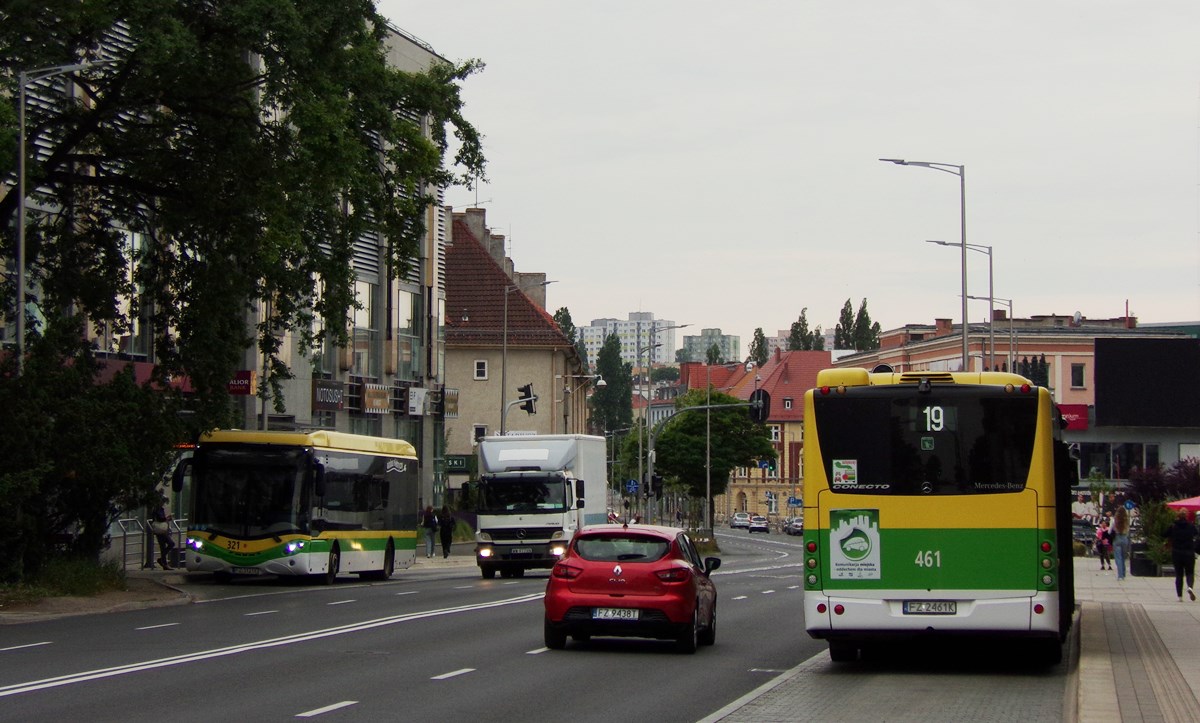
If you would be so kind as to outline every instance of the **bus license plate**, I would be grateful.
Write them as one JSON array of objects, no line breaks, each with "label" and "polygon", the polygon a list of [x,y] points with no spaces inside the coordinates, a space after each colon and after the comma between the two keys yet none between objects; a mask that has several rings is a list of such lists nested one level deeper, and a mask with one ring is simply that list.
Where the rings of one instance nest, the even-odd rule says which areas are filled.
[{"label": "bus license plate", "polygon": [[952,615],[956,614],[956,601],[945,601],[920,600],[916,601],[905,601],[903,604],[903,614],[926,615]]},{"label": "bus license plate", "polygon": [[638,609],[604,608],[595,608],[593,612],[593,619],[604,620],[638,620]]},{"label": "bus license plate", "polygon": [[259,568],[253,567],[231,567],[231,573],[241,575],[261,575],[263,571]]}]

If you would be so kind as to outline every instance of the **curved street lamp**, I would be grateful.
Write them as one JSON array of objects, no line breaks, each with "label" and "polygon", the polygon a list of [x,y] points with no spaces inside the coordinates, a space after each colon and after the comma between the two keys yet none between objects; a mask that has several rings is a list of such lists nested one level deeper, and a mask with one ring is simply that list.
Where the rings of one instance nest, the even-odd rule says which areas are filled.
[{"label": "curved street lamp", "polygon": [[[989,337],[989,363],[993,371],[995,370],[995,346],[994,323],[994,297],[993,274],[993,247],[988,245],[970,244],[965,244],[966,248],[981,253],[985,253],[988,257],[989,279],[989,297],[980,297],[970,296],[966,298],[979,300],[986,298],[989,302],[989,315],[988,319]],[[957,247],[964,245],[957,242],[951,242],[936,240],[928,240],[925,242],[944,246]]]},{"label": "curved street lamp", "polygon": [[967,303],[967,261],[965,195],[965,165],[936,162],[910,161],[903,159],[881,158],[878,160],[899,165],[924,167],[958,176],[960,183],[960,203],[961,245],[962,321],[962,371],[968,371],[969,361]]}]

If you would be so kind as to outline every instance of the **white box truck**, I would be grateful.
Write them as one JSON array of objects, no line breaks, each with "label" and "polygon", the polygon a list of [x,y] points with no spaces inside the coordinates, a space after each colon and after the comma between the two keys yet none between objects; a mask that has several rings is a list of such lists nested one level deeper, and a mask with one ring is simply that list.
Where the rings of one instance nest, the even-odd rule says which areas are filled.
[{"label": "white box truck", "polygon": [[606,522],[607,465],[605,439],[599,436],[564,434],[484,437],[478,443],[479,479],[471,492],[477,513],[476,560],[484,578],[494,578],[498,571],[502,577],[521,577],[527,569],[549,569],[562,556],[575,532],[583,526]]}]

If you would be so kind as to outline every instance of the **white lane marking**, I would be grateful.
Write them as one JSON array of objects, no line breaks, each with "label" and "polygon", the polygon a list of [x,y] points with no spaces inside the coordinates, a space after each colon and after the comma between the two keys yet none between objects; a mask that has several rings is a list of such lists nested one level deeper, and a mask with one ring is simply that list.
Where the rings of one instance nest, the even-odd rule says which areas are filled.
[{"label": "white lane marking", "polygon": [[294,717],[301,718],[311,718],[329,712],[357,704],[359,701],[345,701],[338,703],[301,713],[298,714]]},{"label": "white lane marking", "polygon": [[169,627],[180,625],[180,623],[168,623],[164,624],[134,628],[136,630],[141,631],[146,630],[150,630]]},{"label": "white lane marking", "polygon": [[476,586],[472,585],[468,585],[464,586],[457,586],[452,589],[460,589],[458,590],[467,589],[472,589]]},{"label": "white lane marking", "polygon": [[52,644],[51,640],[40,642],[20,645],[2,648],[0,648],[0,652],[4,652],[22,649],[47,645]]},{"label": "white lane marking", "polygon": [[278,610],[266,610],[262,611],[247,613],[244,615],[248,617],[271,614],[274,614],[278,612]]},{"label": "white lane marking", "polygon": [[748,672],[757,673],[769,673],[778,674],[786,671],[779,669],[769,669],[751,668]]},{"label": "white lane marking", "polygon": [[18,694],[172,666],[229,656],[266,648],[278,647],[408,622],[430,618],[530,602],[541,600],[545,596],[543,591],[495,601],[451,607],[393,616],[243,644],[100,669],[0,687],[0,698]]},{"label": "white lane marking", "polygon": [[534,655],[543,653],[549,651],[549,648],[545,647],[532,650],[526,652],[527,655]]},{"label": "white lane marking", "polygon": [[431,680],[443,680],[462,675],[470,672],[474,672],[475,668],[465,668],[431,677]]},{"label": "white lane marking", "polygon": [[740,600],[747,599],[747,595],[742,595],[731,598],[734,600]]},{"label": "white lane marking", "polygon": [[801,586],[797,585],[792,585],[787,587],[787,589],[792,590],[797,589]]},{"label": "white lane marking", "polygon": [[354,599],[348,599],[346,600],[335,601],[327,603],[327,606],[340,605],[344,604],[353,603],[357,601]]},{"label": "white lane marking", "polygon": [[761,590],[762,594],[772,594],[777,591],[771,589],[762,591]]},{"label": "white lane marking", "polygon": [[415,594],[416,594],[420,591],[407,591],[403,592],[399,592],[395,594],[398,596],[408,595]]},{"label": "white lane marking", "polygon": [[514,585],[521,584],[521,581],[510,581],[501,583],[503,585]]}]

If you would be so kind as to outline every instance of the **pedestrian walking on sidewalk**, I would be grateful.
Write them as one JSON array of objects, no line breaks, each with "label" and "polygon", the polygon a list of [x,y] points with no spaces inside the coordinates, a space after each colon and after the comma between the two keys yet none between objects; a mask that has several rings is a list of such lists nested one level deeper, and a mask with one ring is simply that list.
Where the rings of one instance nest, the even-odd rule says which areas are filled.
[{"label": "pedestrian walking on sidewalk", "polygon": [[1112,525],[1113,537],[1114,557],[1117,568],[1117,581],[1123,581],[1126,575],[1126,564],[1130,554],[1130,541],[1129,534],[1130,528],[1129,511],[1123,505],[1115,511]]},{"label": "pedestrian walking on sidewalk", "polygon": [[1183,601],[1185,576],[1186,578],[1186,591],[1190,600],[1195,601],[1196,597],[1193,591],[1196,548],[1197,529],[1188,519],[1187,512],[1180,510],[1173,525],[1168,529],[1167,542],[1171,549],[1173,563],[1175,571],[1175,587],[1178,599]]},{"label": "pedestrian walking on sidewalk", "polygon": [[171,535],[170,523],[173,517],[168,508],[168,500],[163,496],[158,506],[153,511],[150,523],[150,529],[157,541],[160,553],[158,562],[165,571],[173,569],[171,562],[176,560],[176,544]]},{"label": "pedestrian walking on sidewalk", "polygon": [[449,557],[454,530],[456,526],[456,521],[448,507],[444,505],[439,516],[439,528],[440,538],[444,559]]},{"label": "pedestrian walking on sidewalk", "polygon": [[421,519],[421,523],[425,536],[426,558],[432,558],[435,550],[435,542],[438,531],[438,519],[431,505],[426,507]]},{"label": "pedestrian walking on sidewalk", "polygon": [[1096,531],[1096,537],[1094,545],[1095,549],[1100,560],[1100,569],[1103,570],[1107,569],[1112,570],[1112,562],[1110,556],[1112,545],[1113,534],[1111,528],[1106,520],[1102,519],[1100,525]]}]

